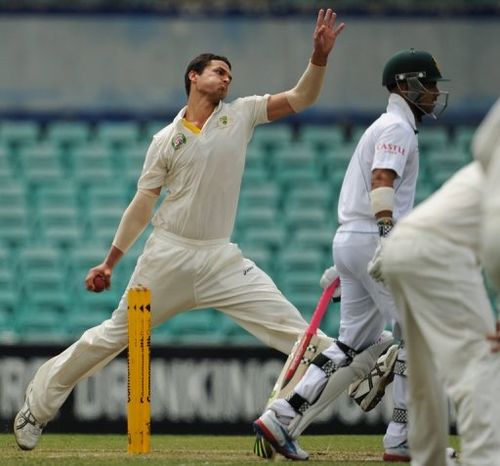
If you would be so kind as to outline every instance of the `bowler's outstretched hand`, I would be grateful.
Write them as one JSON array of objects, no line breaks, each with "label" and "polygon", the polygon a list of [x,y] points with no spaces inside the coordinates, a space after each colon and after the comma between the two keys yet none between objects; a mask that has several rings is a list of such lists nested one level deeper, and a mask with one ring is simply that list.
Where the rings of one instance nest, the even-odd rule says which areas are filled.
[{"label": "bowler's outstretched hand", "polygon": [[340,25],[336,26],[336,13],[331,9],[324,10],[320,9],[318,13],[317,21],[313,36],[314,49],[312,59],[312,63],[319,66],[323,66],[326,65],[327,59],[335,43],[336,39],[345,27],[343,21]]}]

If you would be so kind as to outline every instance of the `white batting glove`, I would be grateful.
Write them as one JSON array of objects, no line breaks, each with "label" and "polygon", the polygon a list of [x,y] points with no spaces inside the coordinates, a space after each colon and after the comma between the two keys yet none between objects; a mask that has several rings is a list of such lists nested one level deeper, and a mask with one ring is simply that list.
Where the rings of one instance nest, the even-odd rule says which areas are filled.
[{"label": "white batting glove", "polygon": [[381,256],[383,249],[385,238],[381,237],[376,249],[372,258],[368,263],[367,270],[369,274],[375,281],[384,283],[382,272],[382,263]]},{"label": "white batting glove", "polygon": [[[333,266],[328,268],[324,271],[320,280],[320,285],[322,289],[328,288],[335,280],[339,275],[337,271],[335,266]],[[340,283],[334,292],[332,296],[332,301],[336,302],[340,301],[341,293],[341,288]]]}]

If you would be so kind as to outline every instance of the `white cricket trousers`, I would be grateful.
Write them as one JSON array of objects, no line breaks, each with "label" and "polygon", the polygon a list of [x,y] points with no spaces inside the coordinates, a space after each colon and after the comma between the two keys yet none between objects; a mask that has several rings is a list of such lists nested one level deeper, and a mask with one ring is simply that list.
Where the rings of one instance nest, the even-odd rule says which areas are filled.
[{"label": "white cricket trousers", "polygon": [[[152,325],[156,326],[183,311],[200,308],[214,308],[223,312],[241,326],[268,345],[284,353],[289,353],[299,334],[305,330],[307,324],[299,312],[279,291],[269,276],[256,266],[251,260],[244,258],[238,246],[226,240],[198,241],[178,237],[157,227],[148,239],[143,253],[139,258],[128,287],[140,284],[151,289],[152,297]],[[39,422],[46,423],[54,417],[76,384],[81,380],[92,375],[118,355],[128,344],[127,317],[127,301],[125,293],[111,317],[99,325],[86,331],[79,340],[60,354],[46,362],[35,374],[28,400],[33,413]]]},{"label": "white cricket trousers", "polygon": [[461,438],[462,466],[500,466],[500,354],[492,354],[485,335],[494,331],[495,326],[493,314],[483,282],[481,270],[471,249],[450,242],[434,234],[413,228],[403,223],[395,228],[384,248],[382,256],[382,270],[400,311],[408,361],[408,385],[409,439],[412,456],[412,466],[442,466],[446,465],[444,453],[448,443],[448,409],[446,395],[450,397],[457,410],[457,426]]}]

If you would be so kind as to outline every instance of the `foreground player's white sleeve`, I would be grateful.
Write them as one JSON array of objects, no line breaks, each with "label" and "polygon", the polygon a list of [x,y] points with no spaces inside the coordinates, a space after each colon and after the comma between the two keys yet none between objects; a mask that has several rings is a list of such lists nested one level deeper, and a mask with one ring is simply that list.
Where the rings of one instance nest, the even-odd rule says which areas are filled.
[{"label": "foreground player's white sleeve", "polygon": [[472,143],[472,151],[475,159],[479,161],[485,169],[487,171],[490,162],[492,158],[493,154],[500,145],[500,99],[495,103],[492,107],[480,125],[474,136]]},{"label": "foreground player's white sleeve", "polygon": [[500,182],[500,145],[493,154],[488,165],[487,176],[483,198],[481,230],[481,237],[483,253],[483,260],[485,269],[497,291],[500,292]]}]

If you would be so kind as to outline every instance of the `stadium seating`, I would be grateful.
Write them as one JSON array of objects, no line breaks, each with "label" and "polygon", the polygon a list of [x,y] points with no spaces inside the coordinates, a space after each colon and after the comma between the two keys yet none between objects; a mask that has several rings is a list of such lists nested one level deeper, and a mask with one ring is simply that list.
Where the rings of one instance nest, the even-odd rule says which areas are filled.
[{"label": "stadium seating", "polygon": [[[111,290],[97,294],[85,291],[84,279],[88,269],[103,260],[124,210],[134,193],[150,139],[166,122],[152,120],[142,124],[132,121],[119,122],[51,121],[42,125],[35,121],[12,121],[0,122],[0,341],[73,340],[86,329],[109,317],[119,302],[151,227],[143,235],[117,266],[114,272]],[[321,293],[317,282],[324,268],[332,264],[331,243],[336,228],[337,202],[341,184],[359,136],[366,128],[354,126],[351,139],[343,126],[330,126],[273,124],[258,127],[248,150],[233,240],[238,243],[243,253],[271,276],[289,299],[309,318]],[[417,186],[416,203],[423,201],[459,168],[470,161],[470,143],[474,128],[464,127],[451,128],[429,127],[421,132],[421,173]],[[227,317],[211,309],[181,314],[153,332],[155,342],[191,342],[257,343],[256,339]],[[338,303],[326,315],[322,328],[334,335],[339,325]]]}]

